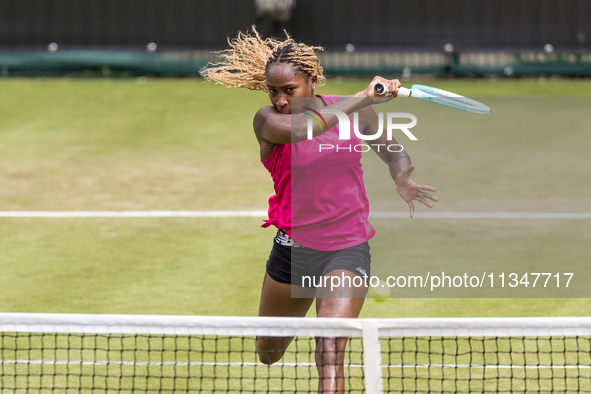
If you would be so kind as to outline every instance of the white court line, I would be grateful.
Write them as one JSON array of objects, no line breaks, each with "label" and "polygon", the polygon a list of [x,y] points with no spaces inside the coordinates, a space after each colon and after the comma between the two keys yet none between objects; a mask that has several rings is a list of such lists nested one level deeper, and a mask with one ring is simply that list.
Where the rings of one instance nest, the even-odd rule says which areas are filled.
[{"label": "white court line", "polygon": [[[433,212],[415,213],[414,218],[460,219],[558,219],[562,220],[581,219],[591,219],[591,213],[568,213],[546,212]],[[386,218],[404,218],[409,217],[408,212],[375,212],[369,217]]]},{"label": "white court line", "polygon": [[[127,218],[221,218],[254,217],[267,218],[267,211],[261,210],[238,210],[216,211],[200,211],[169,210],[165,211],[0,211],[0,218]],[[545,219],[560,220],[591,219],[591,213],[569,213],[547,212],[420,212],[415,214],[414,218],[445,219]],[[409,212],[372,212],[369,217],[380,218],[409,218]]]},{"label": "white court line", "polygon": [[0,211],[0,217],[11,218],[90,218],[94,217],[115,218],[169,218],[196,217],[194,218],[205,217],[217,218],[226,217],[267,217],[267,211],[257,210],[251,211]]}]

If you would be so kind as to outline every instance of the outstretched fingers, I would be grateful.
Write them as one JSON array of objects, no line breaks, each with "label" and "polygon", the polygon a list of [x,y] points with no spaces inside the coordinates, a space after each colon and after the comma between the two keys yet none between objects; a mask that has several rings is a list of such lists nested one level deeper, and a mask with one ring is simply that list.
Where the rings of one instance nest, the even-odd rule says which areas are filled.
[{"label": "outstretched fingers", "polygon": [[415,200],[430,208],[434,206],[431,201],[435,202],[440,201],[438,197],[432,194],[425,191],[426,190],[434,193],[437,189],[431,186],[425,185],[417,185],[417,190],[412,200],[408,202],[410,213],[410,217],[413,218],[414,214],[414,205],[412,201]]},{"label": "outstretched fingers", "polygon": [[417,183],[417,187],[420,191],[425,190],[432,192],[436,192],[438,190],[435,187],[427,185],[418,185]]},{"label": "outstretched fingers", "polygon": [[414,214],[414,205],[412,201],[412,200],[408,202],[410,214],[410,218],[413,218]]},{"label": "outstretched fingers", "polygon": [[409,207],[411,219],[414,215],[414,206],[413,201],[415,200],[432,209],[433,205],[432,202],[436,202],[439,201],[438,197],[431,193],[438,191],[435,187],[427,185],[419,185],[412,180],[411,175],[415,169],[415,165],[409,165],[408,167],[396,175],[395,183],[398,194],[406,201]]},{"label": "outstretched fingers", "polygon": [[434,192],[436,191],[436,189],[432,187],[426,186],[419,186],[418,190],[416,194],[416,200],[431,208],[433,205],[429,200],[430,200],[434,202],[440,201],[438,197],[432,194],[428,193],[422,190],[428,190]]}]

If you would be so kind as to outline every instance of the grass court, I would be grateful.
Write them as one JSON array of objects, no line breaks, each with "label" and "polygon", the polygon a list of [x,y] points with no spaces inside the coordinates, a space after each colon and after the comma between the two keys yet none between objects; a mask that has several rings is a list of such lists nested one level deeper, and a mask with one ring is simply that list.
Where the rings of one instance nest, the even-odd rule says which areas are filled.
[{"label": "grass court", "polygon": [[[261,164],[251,124],[254,113],[269,101],[264,93],[228,89],[195,79],[4,79],[0,81],[0,212],[29,211],[265,210],[273,186],[270,177]],[[260,228],[261,218],[4,218],[0,218],[0,303],[4,312],[39,312],[208,315],[256,315],[261,282],[274,230]],[[490,118],[464,114],[415,100],[408,111],[426,111],[416,129],[419,141],[405,146],[417,167],[413,177],[418,182],[438,186],[440,201],[431,212],[591,212],[591,164],[587,116],[583,111],[591,93],[591,80],[526,79],[522,80],[428,80],[404,81],[406,87],[415,82],[435,86],[482,100],[491,106]],[[534,270],[538,263],[557,271],[565,262],[585,265],[590,255],[591,228],[588,220],[476,219],[416,218],[374,219],[378,234],[372,247],[376,272],[420,261],[435,269],[522,264]],[[513,298],[509,292],[505,298],[394,298],[382,303],[367,301],[361,317],[512,316],[587,316],[591,305],[586,298]],[[379,199],[395,191],[385,169],[372,155],[365,164],[368,189],[376,195],[375,211],[407,212],[406,204],[398,197]],[[352,94],[364,88],[366,80],[331,78],[320,94]],[[379,245],[395,243],[395,258]],[[418,216],[428,210],[416,204]]]}]

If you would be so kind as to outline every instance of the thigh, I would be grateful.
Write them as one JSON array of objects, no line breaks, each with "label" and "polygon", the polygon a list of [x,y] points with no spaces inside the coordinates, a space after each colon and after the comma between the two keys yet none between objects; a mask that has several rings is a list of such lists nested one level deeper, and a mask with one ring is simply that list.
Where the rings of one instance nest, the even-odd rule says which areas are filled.
[{"label": "thigh", "polygon": [[352,308],[352,315],[348,312],[346,317],[352,317],[360,311],[355,312],[355,308],[360,310],[367,292],[368,284],[370,277],[370,255],[368,242],[354,247],[332,252],[322,252],[317,255],[319,259],[314,264],[317,275],[323,278],[318,281],[322,284],[316,288],[316,299],[361,299],[361,301],[354,302],[333,300],[331,303],[344,305],[348,302]]},{"label": "thigh", "polygon": [[274,280],[270,277],[268,273],[265,273],[261,294],[259,309],[259,316],[277,316],[304,317],[312,304],[314,298],[296,298],[292,297],[292,285],[285,283],[281,283]]},{"label": "thigh", "polygon": [[331,317],[354,318],[358,317],[364,304],[367,288],[356,273],[346,270],[335,270],[328,273],[327,275],[341,280],[340,286],[332,288],[329,286],[317,288],[316,303],[317,317]]}]

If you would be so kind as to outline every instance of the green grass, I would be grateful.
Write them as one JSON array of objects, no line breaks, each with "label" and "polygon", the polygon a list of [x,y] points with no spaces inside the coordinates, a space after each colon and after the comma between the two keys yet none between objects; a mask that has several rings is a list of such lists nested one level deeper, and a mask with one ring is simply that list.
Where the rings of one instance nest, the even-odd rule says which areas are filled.
[{"label": "green grass", "polygon": [[[227,92],[198,80],[79,80],[58,79],[54,80],[2,80],[1,111],[3,125],[0,129],[2,142],[0,170],[4,186],[0,192],[0,205],[5,210],[182,209],[214,209],[222,205],[238,209],[259,206],[271,189],[256,157],[256,142],[252,136],[250,119],[257,108],[266,103],[263,96],[241,91]],[[239,201],[235,198],[238,193],[243,196]]]},{"label": "green grass", "polygon": [[[269,245],[268,232],[256,231],[259,219],[218,220],[214,219],[122,219],[98,219],[3,219],[0,223],[0,248],[3,252],[0,279],[2,305],[5,312],[31,312],[92,313],[242,315],[255,313]],[[236,227],[246,229],[236,232]]]},{"label": "green grass", "polygon": [[[25,210],[205,210],[264,209],[273,189],[270,177],[260,163],[251,124],[254,112],[269,101],[263,93],[223,88],[194,79],[83,80],[63,79],[0,79],[0,211]],[[260,219],[0,219],[1,306],[7,312],[48,312],[235,315],[256,315],[259,290],[274,230],[259,229]],[[400,108],[427,112],[416,129],[418,144],[398,136],[418,167],[414,179],[439,187],[437,211],[591,212],[590,164],[587,151],[589,139],[584,119],[571,111],[587,103],[583,97],[591,96],[591,81],[554,79],[500,80],[433,80],[417,79],[403,84],[424,83],[482,99],[494,108],[489,118],[442,109],[430,104],[392,101]],[[558,268],[568,261],[586,262],[590,236],[587,221],[481,221],[398,219],[388,224],[376,222],[379,232],[377,240],[401,240],[394,250],[400,259],[465,266],[490,261],[541,260]],[[588,315],[588,299],[460,298],[444,299],[404,298],[378,303],[367,300],[363,317],[448,316],[541,316]],[[381,198],[390,196],[393,187],[382,164],[369,156],[366,169],[368,183]],[[317,93],[351,94],[364,88],[367,81],[334,79]],[[405,204],[396,196],[375,200],[378,210],[406,211]],[[544,106],[556,99],[522,99],[518,97],[564,97],[568,105],[549,115]],[[578,127],[565,127],[562,117],[582,121]],[[375,268],[381,267],[379,248],[373,247]],[[510,111],[516,101],[533,112]],[[516,131],[509,126],[518,121]]]}]

